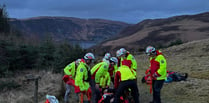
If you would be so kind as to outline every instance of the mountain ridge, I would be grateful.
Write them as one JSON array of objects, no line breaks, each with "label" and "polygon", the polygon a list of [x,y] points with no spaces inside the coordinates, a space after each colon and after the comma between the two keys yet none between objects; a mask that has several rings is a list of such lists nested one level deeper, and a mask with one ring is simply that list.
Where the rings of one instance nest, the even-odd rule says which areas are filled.
[{"label": "mountain ridge", "polygon": [[204,12],[206,13],[202,13],[194,15],[188,15],[176,16],[163,19],[147,19],[138,23],[134,25],[132,25],[124,29],[117,35],[119,37],[114,39],[105,41],[98,45],[94,47],[91,47],[96,50],[99,50],[96,48],[101,47],[102,51],[109,50],[107,49],[115,50],[121,47],[124,47],[128,49],[133,49],[131,50],[137,51],[141,49],[144,49],[147,45],[151,45],[159,47],[165,47],[169,46],[172,42],[174,42],[178,40],[182,41],[183,43],[195,40],[199,40],[202,39],[209,38],[209,12]]},{"label": "mountain ridge", "polygon": [[91,41],[100,42],[118,34],[121,30],[131,24],[126,23],[124,22],[116,21],[101,19],[84,19],[72,17],[63,17],[41,16],[39,17],[35,17],[23,19],[16,19],[14,18],[10,19],[10,24],[15,28],[19,30],[24,34],[27,36],[34,36],[40,39],[44,39],[44,35],[49,35],[57,41],[67,40],[74,41]]}]

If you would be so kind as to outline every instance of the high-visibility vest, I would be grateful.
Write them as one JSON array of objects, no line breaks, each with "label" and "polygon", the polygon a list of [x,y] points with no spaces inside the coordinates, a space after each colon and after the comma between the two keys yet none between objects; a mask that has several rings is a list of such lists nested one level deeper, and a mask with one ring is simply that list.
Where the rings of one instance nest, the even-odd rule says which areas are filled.
[{"label": "high-visibility vest", "polygon": [[150,67],[151,71],[151,75],[152,75],[156,72],[157,75],[160,75],[156,78],[153,79],[160,80],[165,80],[167,77],[167,71],[166,73],[167,69],[166,71],[167,63],[165,58],[160,51],[157,51],[157,56],[153,58],[150,58],[150,62],[151,66]]},{"label": "high-visibility vest", "polygon": [[78,86],[79,86],[81,92],[82,91],[87,91],[89,87],[90,87],[88,82],[85,81],[88,79],[88,68],[89,68],[86,63],[80,62],[82,63],[79,63],[76,74],[75,81],[75,85]]},{"label": "high-visibility vest", "polygon": [[105,75],[108,71],[109,66],[107,62],[103,61],[104,62],[101,62],[95,65],[91,70],[91,74],[92,78],[90,79],[95,79],[95,83],[99,83],[102,76],[106,76]]},{"label": "high-visibility vest", "polygon": [[122,67],[119,67],[118,71],[120,72],[121,76],[120,80],[121,78],[121,81],[132,80],[136,79],[135,75],[134,75],[128,66],[124,65],[120,66]]},{"label": "high-visibility vest", "polygon": [[131,62],[130,68],[133,72],[136,77],[137,64],[137,62],[132,54],[128,53],[126,58],[124,59],[125,58],[121,58],[120,65],[122,65],[122,61],[125,60],[130,60]]},{"label": "high-visibility vest", "polygon": [[132,64],[131,63],[131,68],[133,71],[135,76],[136,76],[137,64],[137,62],[132,54],[128,54],[127,59],[127,60],[131,60]]}]

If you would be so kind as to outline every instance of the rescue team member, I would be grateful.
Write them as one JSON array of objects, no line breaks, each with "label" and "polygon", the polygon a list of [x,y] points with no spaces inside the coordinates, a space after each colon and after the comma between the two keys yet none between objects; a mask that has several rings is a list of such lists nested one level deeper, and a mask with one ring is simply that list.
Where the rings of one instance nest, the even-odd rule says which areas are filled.
[{"label": "rescue team member", "polygon": [[121,57],[121,53],[120,49],[116,51],[116,56],[118,60],[118,62],[117,66],[120,67],[121,63],[121,59],[120,55]]},{"label": "rescue team member", "polygon": [[132,54],[129,53],[126,49],[122,48],[118,51],[117,52],[116,54],[119,59],[120,57],[120,64],[123,60],[127,60],[131,61],[131,63],[130,67],[135,76],[136,76],[137,64],[137,62]]},{"label": "rescue team member", "polygon": [[119,103],[120,99],[120,96],[123,95],[124,91],[129,89],[130,87],[131,91],[131,94],[133,98],[135,103],[139,103],[139,93],[137,85],[135,79],[136,81],[136,76],[134,75],[129,67],[131,64],[131,62],[127,60],[123,60],[120,67],[119,66],[118,70],[115,75],[114,87],[116,90],[116,92],[114,98],[114,102],[112,103]]},{"label": "rescue team member", "polygon": [[104,57],[103,57],[102,61],[104,61],[108,62],[109,65],[109,61],[111,57],[111,54],[109,53],[105,53]]},{"label": "rescue team member", "polygon": [[92,103],[98,103],[100,94],[99,86],[101,78],[105,76],[108,71],[109,64],[108,63],[110,62],[104,61],[103,61],[99,63],[94,66],[93,67],[91,70],[91,78],[90,83],[92,91]]},{"label": "rescue team member", "polygon": [[118,68],[117,64],[118,66],[118,59],[115,57],[111,57],[110,59],[110,63],[108,71],[110,75],[112,83],[114,84],[114,80],[115,72],[116,72]]},{"label": "rescue team member", "polygon": [[[110,63],[108,72],[104,75],[106,76],[103,76],[100,80],[100,88],[101,86],[103,90],[106,89],[108,89],[110,85],[111,79],[112,77],[110,76],[114,76],[115,73],[117,69],[117,65],[118,61],[116,57],[111,57],[109,60]],[[114,84],[114,79],[113,82]]]},{"label": "rescue team member", "polygon": [[[64,75],[63,79],[66,84],[66,90],[64,98],[64,102],[67,103],[69,102],[68,98],[69,100],[70,88],[72,86],[74,86],[75,88],[76,98],[78,101],[78,94],[77,93],[79,92],[79,88],[78,87],[75,87],[75,81],[74,82],[75,78],[75,74],[77,74],[75,72],[78,66],[81,61],[81,59],[77,59],[77,60],[67,65],[64,69],[64,71],[65,75]],[[77,92],[76,90],[77,88]]]},{"label": "rescue team member", "polygon": [[[80,62],[77,69],[75,80],[75,85],[78,86],[79,86],[81,93],[80,92],[81,98],[83,94],[87,95],[88,99],[88,101],[90,101],[90,97],[89,99],[90,94],[89,94],[91,90],[90,91],[90,86],[88,81],[87,80],[89,79],[88,74],[88,70],[91,68],[89,67],[91,63],[92,63],[95,58],[93,53],[89,53],[85,54],[84,58],[84,62]],[[82,102],[82,101],[83,100],[79,101]]]},{"label": "rescue team member", "polygon": [[162,51],[157,50],[153,47],[152,46],[148,46],[146,49],[146,53],[149,57],[150,61],[150,72],[152,80],[153,96],[153,101],[149,102],[152,103],[161,103],[160,92],[162,88],[167,75],[166,68],[167,65],[166,60],[162,53],[160,52]]}]

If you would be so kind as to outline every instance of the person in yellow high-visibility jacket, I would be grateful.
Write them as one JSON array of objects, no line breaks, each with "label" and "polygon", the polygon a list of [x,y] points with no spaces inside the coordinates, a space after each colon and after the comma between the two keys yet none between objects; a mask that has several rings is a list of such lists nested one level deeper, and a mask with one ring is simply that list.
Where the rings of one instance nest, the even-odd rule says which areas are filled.
[{"label": "person in yellow high-visibility jacket", "polygon": [[134,103],[139,103],[139,94],[137,85],[135,79],[136,81],[136,76],[134,75],[129,67],[131,63],[131,62],[127,60],[123,60],[121,65],[117,71],[115,75],[114,87],[116,91],[114,98],[114,102],[112,103],[119,103],[120,96],[122,96],[125,90],[131,89],[131,94],[134,100]]},{"label": "person in yellow high-visibility jacket", "polygon": [[149,57],[150,61],[150,74],[152,79],[152,83],[153,97],[153,101],[149,102],[152,103],[161,103],[160,92],[163,86],[165,79],[166,81],[167,72],[167,68],[166,70],[167,65],[166,60],[161,51],[157,50],[153,47],[152,46],[148,46],[146,49],[146,53]]},{"label": "person in yellow high-visibility jacket", "polygon": [[[64,68],[64,72],[65,74],[63,78],[63,79],[66,84],[66,90],[64,98],[64,102],[67,103],[68,103],[69,99],[70,90],[71,86],[73,86],[76,88],[74,89],[78,89],[73,85],[75,85],[74,82],[75,76],[75,72],[77,68],[77,67],[79,64],[81,60],[82,59],[77,59],[77,60],[69,64]],[[75,91],[76,95],[76,99],[78,100],[78,96],[76,90]]]},{"label": "person in yellow high-visibility jacket", "polygon": [[129,60],[131,62],[130,67],[130,68],[136,77],[137,73],[136,70],[137,72],[137,62],[132,54],[129,53],[126,49],[122,48],[119,50],[118,49],[116,56],[117,54],[117,56],[120,60],[120,66],[123,60]]},{"label": "person in yellow high-visibility jacket", "polygon": [[65,76],[66,75],[67,75],[74,79],[75,79],[75,74],[77,67],[79,64],[81,60],[82,59],[77,59],[77,60],[67,65],[64,69]]},{"label": "person in yellow high-visibility jacket", "polygon": [[99,89],[99,84],[102,77],[105,76],[105,75],[108,71],[109,64],[107,63],[109,62],[103,61],[99,63],[98,63],[94,66],[93,67],[91,70],[91,81],[90,81],[92,93],[92,102],[94,103],[98,103],[99,99],[100,92]]},{"label": "person in yellow high-visibility jacket", "polygon": [[93,54],[92,53],[89,53],[85,54],[84,58],[84,62],[80,62],[78,66],[75,78],[75,84],[77,87],[78,85],[82,94],[85,94],[89,96],[88,93],[90,92],[89,77],[90,79],[89,74],[90,67],[89,66],[93,61],[95,58]]},{"label": "person in yellow high-visibility jacket", "polygon": [[109,59],[111,58],[111,54],[109,53],[105,53],[105,54],[102,60],[103,61],[107,62],[109,65]]}]

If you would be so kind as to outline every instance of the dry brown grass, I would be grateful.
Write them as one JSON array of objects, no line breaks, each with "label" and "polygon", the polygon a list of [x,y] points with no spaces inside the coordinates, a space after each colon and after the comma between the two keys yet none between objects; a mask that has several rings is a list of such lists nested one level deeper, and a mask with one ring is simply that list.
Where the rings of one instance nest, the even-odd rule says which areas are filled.
[{"label": "dry brown grass", "polygon": [[61,89],[61,82],[62,77],[61,74],[53,74],[52,72],[46,71],[25,71],[20,74],[17,75],[12,78],[7,78],[8,80],[12,80],[11,79],[16,81],[22,86],[18,88],[6,91],[0,93],[0,103],[33,103],[34,88],[35,88],[34,82],[32,81],[28,83],[23,83],[22,81],[26,79],[23,77],[30,73],[31,74],[36,75],[40,75],[41,77],[41,79],[39,81],[39,87],[38,93],[39,103],[44,103],[45,99],[45,95],[48,94],[57,96],[61,95],[59,94]]}]

